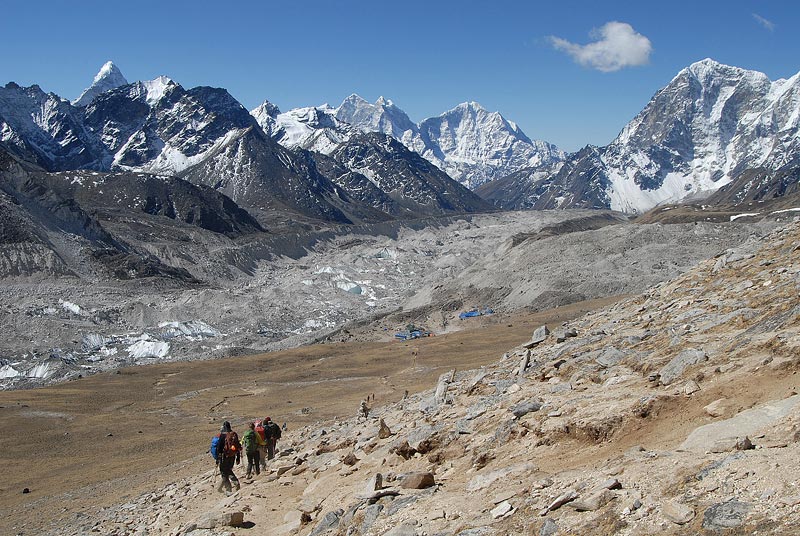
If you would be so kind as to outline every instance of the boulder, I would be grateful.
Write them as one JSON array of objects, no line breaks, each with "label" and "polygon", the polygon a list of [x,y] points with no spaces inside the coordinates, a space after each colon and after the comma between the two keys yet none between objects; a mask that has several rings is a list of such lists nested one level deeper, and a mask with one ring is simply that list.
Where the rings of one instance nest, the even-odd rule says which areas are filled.
[{"label": "boulder", "polygon": [[417,536],[418,534],[415,526],[411,523],[407,522],[393,528],[384,534],[384,536]]},{"label": "boulder", "polygon": [[353,466],[359,461],[360,461],[355,455],[353,452],[349,453],[342,459],[342,463],[349,466]]},{"label": "boulder", "polygon": [[520,418],[528,414],[529,413],[538,411],[542,408],[542,403],[534,400],[529,400],[527,401],[523,401],[509,409],[515,417]]},{"label": "boulder", "polygon": [[410,446],[408,441],[404,439],[400,439],[395,442],[389,449],[389,453],[393,453],[398,455],[402,457],[407,460],[411,458],[417,451]]},{"label": "boulder", "polygon": [[344,509],[337,509],[337,510],[326,513],[315,526],[309,536],[317,536],[337,527],[341,518],[344,513]]},{"label": "boulder", "polygon": [[545,340],[550,333],[550,332],[546,325],[543,325],[535,330],[530,341],[521,345],[525,348],[528,349],[533,347],[539,344]]},{"label": "boulder", "polygon": [[196,522],[196,527],[200,529],[212,529],[225,526],[238,527],[242,526],[244,522],[244,513],[240,511],[226,512],[213,511],[205,514]]},{"label": "boulder", "polygon": [[707,361],[708,357],[703,350],[695,349],[686,349],[676,356],[666,365],[659,371],[660,380],[663,385],[669,385],[682,375],[686,368]]},{"label": "boulder", "polygon": [[606,348],[601,355],[594,360],[599,365],[605,368],[609,368],[618,364],[625,358],[626,354],[614,347]]},{"label": "boulder", "polygon": [[557,534],[560,529],[554,520],[547,518],[544,522],[539,529],[538,536],[553,536]]},{"label": "boulder", "polygon": [[728,399],[724,398],[719,399],[715,400],[703,408],[705,413],[712,417],[721,417],[726,415],[731,412],[731,403]]},{"label": "boulder", "polygon": [[380,473],[376,473],[369,479],[366,485],[365,491],[370,494],[378,490],[382,489],[383,485],[383,475]]},{"label": "boulder", "polygon": [[[717,441],[728,438],[735,437],[743,438],[747,436],[754,436],[763,428],[774,423],[787,416],[800,402],[800,395],[795,395],[781,400],[771,401],[767,403],[741,412],[729,419],[714,422],[697,428],[686,439],[679,448],[683,450],[704,452],[711,449]],[[745,447],[746,443],[742,440],[740,447]]]},{"label": "boulder", "polygon": [[703,528],[710,530],[722,530],[734,528],[741,526],[744,522],[745,518],[752,509],[752,504],[733,500],[728,502],[714,504],[705,510],[702,524]]},{"label": "boulder", "polygon": [[447,391],[449,384],[453,382],[455,375],[455,369],[448,372],[441,375],[439,379],[435,393],[434,400],[437,405],[441,405],[445,403],[447,399]]},{"label": "boulder", "polygon": [[403,475],[400,481],[400,486],[405,489],[424,489],[435,485],[435,479],[433,473],[429,472],[414,472]]},{"label": "boulder", "polygon": [[666,501],[661,507],[661,513],[665,518],[674,523],[681,525],[688,523],[694,518],[695,512],[692,508],[686,505],[672,501]]}]

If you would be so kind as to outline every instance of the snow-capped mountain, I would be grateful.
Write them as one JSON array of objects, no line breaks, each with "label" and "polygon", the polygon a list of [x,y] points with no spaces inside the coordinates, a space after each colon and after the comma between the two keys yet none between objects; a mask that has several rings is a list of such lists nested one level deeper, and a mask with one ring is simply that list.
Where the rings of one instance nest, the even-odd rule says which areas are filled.
[{"label": "snow-capped mountain", "polygon": [[[706,58],[680,71],[622,131],[610,145],[594,150],[583,150],[570,156],[558,172],[542,177],[543,168],[533,168],[484,187],[478,191],[501,208],[567,208],[585,203],[587,196],[606,207],[630,213],[643,212],[659,204],[706,196],[734,180],[745,171],[757,168],[775,170],[798,164],[800,144],[797,124],[800,120],[800,73],[787,80],[770,81],[764,73],[724,65]],[[513,182],[515,200],[510,202],[504,198]]]},{"label": "snow-capped mountain", "polygon": [[276,108],[266,103],[251,112],[265,131],[285,146],[293,148],[298,147],[329,155],[338,144],[348,140],[357,132],[377,132],[390,135],[446,172],[460,183],[471,188],[489,180],[504,176],[526,167],[559,162],[564,159],[564,153],[554,146],[546,142],[530,140],[517,125],[495,112],[488,112],[475,102],[465,103],[437,117],[424,120],[418,126],[390,100],[381,97],[373,104],[357,95],[350,95],[337,109],[326,105],[312,108],[301,108],[281,114],[275,112]]},{"label": "snow-capped mountain", "polygon": [[[0,89],[0,149],[52,172],[74,170],[119,171],[181,177],[196,185],[208,186],[223,193],[258,217],[262,225],[269,226],[279,220],[316,220],[350,223],[448,213],[488,206],[470,191],[468,200],[456,182],[442,183],[442,196],[433,198],[434,204],[410,204],[390,213],[383,212],[373,195],[363,195],[357,188],[348,192],[323,174],[300,143],[289,150],[273,139],[302,140],[307,130],[319,145],[327,143],[329,152],[344,139],[326,138],[330,132],[354,130],[342,123],[327,108],[300,110],[284,114],[268,103],[260,106],[260,114],[252,115],[224,89],[208,87],[185,88],[167,77],[121,85],[101,92],[105,84],[125,79],[112,64],[106,64],[94,80],[95,95],[85,106],[76,106],[54,94],[46,94],[37,86],[22,88],[12,83]],[[466,203],[450,203],[451,198],[463,199]],[[407,159],[411,167],[420,164],[413,159]],[[392,192],[381,191],[390,200]]]},{"label": "snow-capped mountain", "polygon": [[121,86],[129,84],[121,72],[113,62],[107,61],[95,77],[92,84],[82,92],[80,96],[71,103],[75,106],[86,106],[98,95]]},{"label": "snow-capped mountain", "polygon": [[251,113],[263,130],[270,136],[284,146],[291,149],[305,149],[325,154],[329,154],[341,143],[348,140],[357,131],[350,125],[336,118],[336,110],[327,105],[316,107],[297,108],[282,114],[277,107],[266,101]]},{"label": "snow-capped mountain", "polygon": [[352,94],[344,100],[335,112],[337,119],[353,126],[363,132],[378,132],[390,135],[408,146],[411,144],[411,138],[417,134],[418,128],[410,119],[407,114],[395,105],[392,101],[381,96],[373,105],[356,94]]},{"label": "snow-capped mountain", "polygon": [[439,116],[422,121],[419,126],[419,137],[413,141],[412,148],[470,188],[474,188],[487,181],[504,176],[527,167],[554,164],[564,159],[565,153],[548,142],[529,139],[515,123],[507,120],[498,112],[489,112],[475,102],[463,103]]},{"label": "snow-capped mountain", "polygon": [[107,152],[98,139],[83,123],[83,114],[80,109],[74,107],[66,100],[52,93],[46,93],[37,85],[25,88],[11,82],[0,88],[0,145],[4,145],[11,152],[50,171],[65,169],[103,169],[108,163]]}]

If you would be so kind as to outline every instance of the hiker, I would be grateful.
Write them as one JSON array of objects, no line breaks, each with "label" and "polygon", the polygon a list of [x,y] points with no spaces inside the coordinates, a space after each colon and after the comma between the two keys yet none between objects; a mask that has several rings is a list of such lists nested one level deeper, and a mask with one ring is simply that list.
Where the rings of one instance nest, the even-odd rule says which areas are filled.
[{"label": "hiker", "polygon": [[264,442],[260,435],[255,430],[255,423],[251,422],[249,425],[249,429],[242,438],[242,443],[247,457],[248,463],[247,467],[246,478],[251,478],[254,469],[256,475],[260,475],[260,456],[259,447],[264,444]]},{"label": "hiker", "polygon": [[263,421],[259,420],[254,422],[255,426],[254,430],[259,437],[259,445],[258,449],[259,453],[259,463],[262,471],[266,471],[267,451],[266,433]]},{"label": "hiker", "polygon": [[237,433],[232,430],[229,422],[225,421],[222,425],[216,447],[216,462],[220,469],[221,481],[216,491],[222,492],[223,488],[227,491],[231,491],[231,483],[235,486],[236,490],[240,490],[240,484],[238,479],[233,472],[233,468],[234,464],[240,464],[241,452],[242,448]]},{"label": "hiker", "polygon": [[368,418],[369,410],[366,400],[362,400],[360,406],[360,412],[366,420]]},{"label": "hiker", "polygon": [[281,428],[271,420],[269,416],[265,418],[263,423],[266,437],[267,457],[270,460],[274,458],[276,444],[278,439],[281,437]]}]

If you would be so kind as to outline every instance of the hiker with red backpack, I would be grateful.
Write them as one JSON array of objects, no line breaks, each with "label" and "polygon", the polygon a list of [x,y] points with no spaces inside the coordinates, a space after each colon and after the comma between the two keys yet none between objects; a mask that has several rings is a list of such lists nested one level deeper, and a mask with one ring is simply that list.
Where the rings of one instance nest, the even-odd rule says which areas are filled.
[{"label": "hiker with red backpack", "polygon": [[243,446],[248,459],[246,478],[251,478],[254,469],[256,475],[260,475],[260,463],[259,465],[260,454],[259,450],[262,445],[264,445],[264,442],[260,435],[255,431],[255,423],[249,423],[249,429],[245,434],[242,439]]},{"label": "hiker with red backpack", "polygon": [[232,430],[229,422],[225,421],[222,426],[219,435],[212,439],[212,446],[215,450],[212,453],[220,470],[221,477],[221,482],[216,491],[222,492],[223,488],[227,491],[231,492],[231,482],[237,491],[241,487],[238,479],[233,472],[234,463],[239,466],[240,463],[242,447],[236,432]]},{"label": "hiker with red backpack", "polygon": [[267,450],[266,435],[265,429],[262,421],[258,420],[253,423],[255,426],[254,430],[259,437],[260,440],[258,449],[259,453],[259,459],[261,470],[266,471]]}]

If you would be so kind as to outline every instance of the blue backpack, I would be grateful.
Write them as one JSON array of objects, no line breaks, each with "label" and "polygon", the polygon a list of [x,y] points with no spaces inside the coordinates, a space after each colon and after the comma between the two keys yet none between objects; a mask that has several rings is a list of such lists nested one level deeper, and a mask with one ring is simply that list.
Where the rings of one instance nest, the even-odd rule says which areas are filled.
[{"label": "blue backpack", "polygon": [[215,461],[218,459],[218,447],[220,440],[220,434],[216,434],[216,435],[212,437],[211,444],[209,451],[211,456],[213,457]]}]

